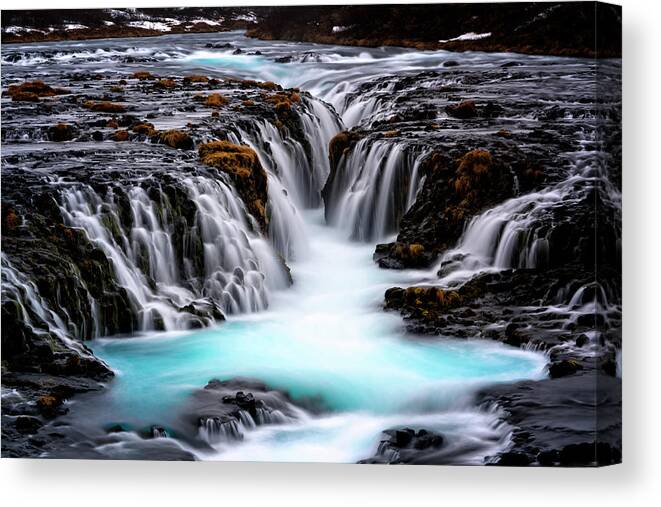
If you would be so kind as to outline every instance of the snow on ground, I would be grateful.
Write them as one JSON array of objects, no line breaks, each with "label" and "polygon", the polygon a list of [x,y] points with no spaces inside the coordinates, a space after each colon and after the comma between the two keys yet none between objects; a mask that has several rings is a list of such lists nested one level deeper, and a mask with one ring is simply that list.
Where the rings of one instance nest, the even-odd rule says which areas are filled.
[{"label": "snow on ground", "polygon": [[477,40],[490,37],[492,32],[482,33],[469,32],[456,37],[445,40],[442,39],[437,42],[441,43],[445,43],[453,41]]}]

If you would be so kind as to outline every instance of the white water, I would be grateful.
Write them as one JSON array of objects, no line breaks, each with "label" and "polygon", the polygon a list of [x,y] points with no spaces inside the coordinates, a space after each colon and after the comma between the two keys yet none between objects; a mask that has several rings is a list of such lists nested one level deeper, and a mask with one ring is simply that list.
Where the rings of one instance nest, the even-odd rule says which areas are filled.
[{"label": "white water", "polygon": [[414,201],[421,182],[419,171],[420,165],[430,152],[430,148],[422,149],[388,141],[377,141],[367,138],[358,142],[348,156],[342,155],[330,193],[328,218],[330,223],[346,231],[351,239],[375,242],[397,232],[398,222]]},{"label": "white water", "polygon": [[439,340],[427,342],[402,336],[400,316],[384,313],[381,308],[384,289],[394,284],[408,283],[407,274],[377,269],[371,261],[372,248],[368,245],[347,243],[342,232],[326,227],[320,210],[305,213],[305,227],[310,239],[310,256],[292,264],[293,288],[274,294],[268,312],[233,318],[221,326],[191,333],[151,335],[145,338],[96,340],[93,344],[94,352],[114,366],[118,373],[109,400],[114,421],[130,421],[135,425],[157,422],[164,425],[191,391],[202,386],[211,378],[253,377],[290,393],[296,399],[318,397],[331,412],[321,417],[299,412],[296,419],[285,424],[235,428],[243,433],[243,441],[214,439],[214,452],[195,451],[200,458],[225,460],[326,461],[352,462],[369,457],[376,451],[383,429],[400,426],[423,427],[443,432],[449,441],[447,462],[476,463],[508,445],[508,429],[498,425],[496,414],[474,408],[472,395],[479,386],[496,382],[544,376],[545,355],[514,349],[494,342]]},{"label": "white water", "polygon": [[119,217],[119,210],[112,190],[105,196],[98,195],[91,187],[64,189],[61,210],[66,224],[83,229],[90,240],[104,252],[112,264],[118,283],[127,290],[138,318],[138,330],[148,331],[161,328],[166,330],[185,329],[195,317],[181,309],[188,305],[206,307],[217,305],[226,313],[246,312],[263,310],[267,305],[267,288],[280,289],[288,285],[286,272],[267,241],[252,231],[255,227],[241,200],[226,182],[203,177],[185,178],[182,183],[188,190],[190,199],[197,208],[195,223],[190,225],[183,245],[200,242],[203,250],[204,273],[196,273],[189,252],[184,252],[183,272],[179,271],[173,240],[174,226],[165,194],[161,194],[161,202],[154,203],[144,189],[138,186],[126,190],[131,209],[132,219],[130,230],[124,230]]}]

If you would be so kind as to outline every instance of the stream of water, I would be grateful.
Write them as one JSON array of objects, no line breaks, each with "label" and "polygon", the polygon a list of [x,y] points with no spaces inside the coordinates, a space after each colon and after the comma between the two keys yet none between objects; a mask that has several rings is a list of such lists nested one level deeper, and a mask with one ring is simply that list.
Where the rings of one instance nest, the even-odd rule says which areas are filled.
[{"label": "stream of water", "polygon": [[[227,321],[201,330],[143,334],[135,337],[101,337],[90,343],[94,352],[114,369],[117,375],[105,393],[94,396],[71,414],[99,428],[115,422],[135,427],[173,425],[189,396],[211,379],[254,378],[289,394],[293,400],[318,399],[324,410],[316,414],[302,409],[284,423],[247,428],[241,441],[213,441],[211,448],[191,450],[200,459],[228,460],[309,461],[355,462],[373,456],[385,429],[400,427],[424,428],[442,433],[447,441],[444,462],[477,464],[508,446],[508,428],[499,424],[496,412],[475,407],[473,397],[478,388],[492,383],[545,377],[546,355],[484,340],[426,339],[406,335],[400,316],[382,311],[383,295],[387,287],[409,285],[420,279],[420,273],[381,270],[371,261],[375,243],[392,234],[383,217],[370,229],[351,236],[367,242],[354,242],[346,232],[357,228],[342,222],[358,220],[366,206],[359,196],[338,205],[337,227],[327,225],[318,195],[328,175],[326,142],[339,128],[321,103],[314,104],[307,131],[319,133],[313,140],[314,173],[304,189],[288,178],[295,172],[291,156],[273,149],[286,144],[264,125],[259,136],[238,130],[233,140],[254,146],[269,174],[269,184],[282,203],[271,203],[276,209],[295,208],[290,220],[277,224],[278,249],[288,260],[294,285],[256,281],[258,292],[227,301],[222,308],[233,310]],[[441,68],[444,61],[457,58],[475,70],[489,70],[501,64],[505,56],[467,53],[463,55],[390,48],[363,49],[250,40],[237,33],[113,41],[91,41],[36,45],[18,61],[2,60],[18,76],[32,72],[47,73],[52,65],[103,72],[109,69],[127,73],[143,69],[187,75],[193,73],[275,81],[285,86],[298,86],[331,105],[339,113],[345,128],[382,119],[389,113],[388,98],[355,95],[361,83],[384,74],[421,72]],[[147,289],[129,254],[123,255],[99,227],[88,197],[79,203],[80,194],[69,193],[62,210],[71,224],[85,229],[91,238],[100,241],[124,268],[125,282],[148,305],[160,305],[160,299]],[[146,245],[156,245],[153,257],[169,250],[157,244],[170,240],[161,230],[145,224],[139,231]],[[559,69],[578,64],[573,60],[507,55],[507,61],[524,61],[529,67],[544,66],[552,60]],[[389,188],[369,188],[370,172],[359,183],[364,184],[379,213],[393,206],[387,202]],[[231,225],[237,237],[244,237],[239,209],[210,224],[224,230]],[[168,288],[177,283],[177,273],[171,273],[160,259],[154,279]],[[237,261],[247,273],[268,273],[260,254],[252,261]],[[245,255],[267,251],[260,238],[246,238]],[[384,151],[372,169],[385,160],[395,168],[405,156]],[[148,218],[149,204],[136,189],[134,206]],[[205,48],[206,41],[234,43],[243,50]],[[419,181],[412,179],[406,205],[412,204]],[[214,231],[204,245],[223,249]],[[217,194],[232,197],[231,190],[223,188]],[[212,265],[211,274],[229,269]],[[177,314],[166,327],[177,328]],[[269,139],[272,148],[265,149],[263,139]]]}]

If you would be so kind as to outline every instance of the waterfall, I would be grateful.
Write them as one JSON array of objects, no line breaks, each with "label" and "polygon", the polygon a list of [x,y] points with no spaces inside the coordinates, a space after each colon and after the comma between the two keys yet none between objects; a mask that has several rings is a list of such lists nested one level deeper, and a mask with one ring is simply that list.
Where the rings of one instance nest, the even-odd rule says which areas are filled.
[{"label": "waterfall", "polygon": [[[109,190],[104,197],[87,185],[63,190],[61,209],[66,225],[84,230],[91,242],[101,249],[111,262],[117,281],[128,293],[141,330],[180,329],[211,324],[218,314],[217,307],[225,313],[249,312],[263,310],[268,305],[268,291],[288,286],[287,273],[266,241],[254,233],[256,229],[237,194],[228,183],[201,176],[183,178],[179,183],[188,200],[195,206],[192,224],[177,213],[162,188],[147,190],[139,186]],[[129,210],[122,209],[118,192],[125,194]]]},{"label": "waterfall", "polygon": [[267,171],[269,188],[268,207],[270,211],[269,236],[276,250],[288,261],[305,256],[308,251],[308,240],[299,210],[307,208],[317,208],[321,203],[321,191],[330,171],[327,153],[327,148],[331,138],[342,128],[338,117],[322,102],[304,97],[302,110],[300,117],[305,139],[310,143],[307,147],[292,137],[284,136],[282,132],[267,120],[256,122],[251,130],[237,128],[237,133],[230,133],[229,137],[232,142],[247,144],[257,153],[262,167]]},{"label": "waterfall", "polygon": [[434,269],[441,276],[443,285],[460,283],[485,270],[520,269],[543,269],[549,267],[554,258],[550,239],[556,228],[565,221],[568,211],[580,205],[591,209],[597,205],[592,203],[597,194],[611,209],[621,209],[621,194],[609,179],[604,166],[598,158],[603,155],[593,147],[593,139],[582,139],[582,149],[570,155],[570,169],[566,178],[541,190],[510,199],[472,218],[465,229],[455,248],[445,253]]},{"label": "waterfall", "polygon": [[245,432],[255,430],[258,426],[278,424],[286,424],[295,421],[295,418],[287,416],[280,411],[263,408],[256,408],[254,415],[245,410],[238,410],[235,414],[228,416],[201,417],[198,423],[200,436],[203,440],[211,445],[234,440],[243,440]]},{"label": "waterfall", "polygon": [[61,316],[51,309],[46,300],[42,298],[36,285],[31,281],[10,262],[4,253],[0,255],[2,268],[1,272],[2,280],[2,298],[3,304],[10,302],[15,304],[20,314],[21,322],[35,334],[50,334],[58,338],[60,342],[70,349],[74,350],[84,357],[92,357],[88,350],[79,342],[69,337],[75,334],[75,329],[68,328]]},{"label": "waterfall", "polygon": [[412,204],[422,181],[419,169],[422,162],[428,155],[428,150],[386,140],[374,140],[368,137],[359,141],[348,155],[343,155],[334,174],[329,181],[327,190],[326,209],[328,222],[347,231],[352,239],[364,241],[376,241],[396,232],[399,220]]}]

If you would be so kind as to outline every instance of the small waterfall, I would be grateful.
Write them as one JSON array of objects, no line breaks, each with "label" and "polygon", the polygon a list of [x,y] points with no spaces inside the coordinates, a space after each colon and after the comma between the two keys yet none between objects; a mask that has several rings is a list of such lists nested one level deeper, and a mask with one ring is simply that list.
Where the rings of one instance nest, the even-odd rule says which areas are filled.
[{"label": "small waterfall", "polygon": [[353,239],[364,241],[375,241],[395,232],[402,216],[413,202],[421,183],[420,165],[430,152],[400,143],[364,138],[358,142],[349,155],[340,159],[336,172],[328,183],[326,204],[327,220],[347,231]]},{"label": "small waterfall", "polygon": [[[268,291],[288,286],[286,271],[266,241],[251,231],[255,228],[241,201],[232,188],[224,182],[200,176],[182,179],[180,192],[186,192],[185,198],[194,206],[194,216],[191,224],[174,209],[163,190],[153,188],[149,191],[139,186],[123,189],[110,189],[104,197],[87,185],[64,190],[61,211],[67,225],[83,229],[90,240],[104,252],[112,264],[118,283],[127,290],[141,330],[183,329],[212,323],[218,306],[225,314],[263,310],[268,305]],[[123,196],[128,203],[128,209],[122,206]]]},{"label": "small waterfall", "polygon": [[243,439],[243,433],[240,428],[241,423],[234,418],[230,417],[225,420],[219,417],[202,417],[199,422],[199,433],[201,438],[206,442],[213,445],[214,443]]},{"label": "small waterfall", "polygon": [[14,267],[4,253],[0,255],[2,268],[1,272],[2,280],[2,298],[3,304],[15,304],[20,312],[21,322],[35,334],[50,334],[57,338],[68,348],[74,350],[84,357],[92,357],[86,348],[79,342],[69,336],[75,336],[75,329],[69,329],[60,315],[51,309],[45,299],[41,297],[35,284],[22,273]]},{"label": "small waterfall", "polygon": [[333,136],[340,131],[341,125],[336,115],[322,102],[303,97],[304,106],[300,115],[302,128],[309,143],[306,147],[294,138],[283,136],[282,132],[268,121],[257,122],[251,131],[237,128],[237,133],[229,135],[231,142],[244,143],[254,149],[268,175],[269,193],[268,209],[270,210],[269,235],[276,250],[288,261],[305,255],[308,250],[308,240],[299,209],[318,207],[321,203],[321,191],[330,171],[327,153],[327,146]]},{"label": "small waterfall", "polygon": [[245,432],[253,430],[262,425],[285,424],[293,422],[295,419],[287,416],[278,410],[273,410],[265,408],[256,408],[254,416],[246,410],[238,410],[236,414],[222,417],[217,416],[211,417],[201,417],[198,423],[200,436],[203,440],[212,445],[228,441],[243,440]]},{"label": "small waterfall", "polygon": [[550,240],[556,227],[564,223],[568,210],[578,206],[593,207],[592,201],[596,193],[610,208],[617,209],[621,208],[621,194],[609,180],[604,167],[597,162],[599,151],[591,151],[588,147],[572,155],[572,168],[567,178],[542,190],[511,199],[474,217],[468,224],[456,247],[445,253],[435,267],[445,284],[461,283],[480,271],[508,269],[543,269],[549,267],[553,260],[552,244]]}]

